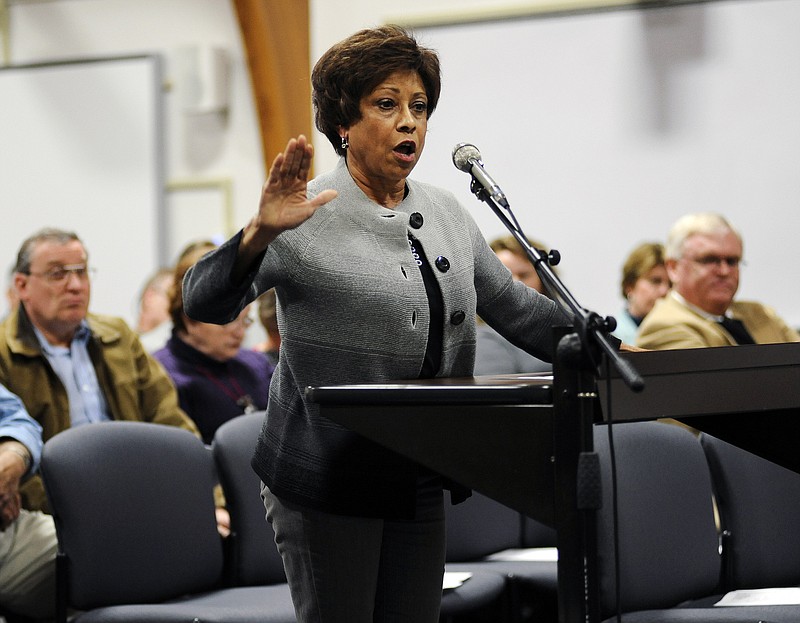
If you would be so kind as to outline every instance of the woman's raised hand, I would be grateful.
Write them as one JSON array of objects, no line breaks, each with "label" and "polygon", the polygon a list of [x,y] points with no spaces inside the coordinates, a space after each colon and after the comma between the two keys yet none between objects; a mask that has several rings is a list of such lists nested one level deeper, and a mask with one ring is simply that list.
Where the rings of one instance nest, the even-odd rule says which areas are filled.
[{"label": "woman's raised hand", "polygon": [[312,199],[307,198],[307,183],[313,157],[313,147],[303,134],[295,138],[290,139],[284,152],[277,155],[272,164],[268,178],[263,187],[257,213],[245,228],[240,249],[240,253],[246,249],[254,256],[259,254],[282,232],[296,227],[311,217],[318,208],[337,196],[336,190],[324,190]]}]

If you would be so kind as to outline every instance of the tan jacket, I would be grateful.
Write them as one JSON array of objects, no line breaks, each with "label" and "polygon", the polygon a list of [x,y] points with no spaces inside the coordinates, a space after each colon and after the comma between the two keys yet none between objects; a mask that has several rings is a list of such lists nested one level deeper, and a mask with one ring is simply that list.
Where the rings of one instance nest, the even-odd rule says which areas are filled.
[{"label": "tan jacket", "polygon": [[[722,326],[697,314],[673,296],[669,295],[659,301],[645,318],[640,326],[636,342],[639,347],[658,350],[725,346],[736,345],[735,340]],[[800,334],[785,323],[771,308],[755,302],[742,301],[732,303],[729,310],[734,318],[741,320],[757,343],[800,342]]]},{"label": "tan jacket", "polygon": [[[176,426],[186,429],[199,436],[199,432],[193,422],[178,405],[177,393],[170,379],[158,362],[145,352],[135,333],[119,318],[89,314],[87,320],[92,333],[88,346],[88,350],[96,371],[98,381],[113,419],[143,421]],[[24,308],[20,306],[19,311],[11,313],[0,325],[0,382],[21,398],[30,414],[43,427],[43,440],[47,440],[70,426],[69,404],[66,390],[42,352]],[[32,510],[47,509],[46,499],[40,478],[36,476],[28,481],[21,489],[24,507]]]}]

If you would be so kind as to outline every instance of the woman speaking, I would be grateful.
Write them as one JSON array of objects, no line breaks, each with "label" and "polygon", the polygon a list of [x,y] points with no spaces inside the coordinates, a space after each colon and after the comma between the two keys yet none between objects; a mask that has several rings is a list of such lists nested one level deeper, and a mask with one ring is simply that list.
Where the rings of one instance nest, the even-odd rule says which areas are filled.
[{"label": "woman speaking", "polygon": [[[438,55],[397,26],[362,30],[330,48],[314,66],[312,82],[316,125],[341,157],[336,169],[307,181],[314,151],[303,135],[292,139],[273,162],[256,213],[242,231],[190,269],[183,283],[186,314],[200,321],[230,323],[244,307],[272,286],[276,289],[282,341],[279,362],[271,383],[267,417],[253,456],[253,467],[263,481],[262,493],[301,622],[437,622],[440,605],[445,548],[442,477],[325,419],[303,393],[310,386],[472,375],[475,351],[475,319],[478,315],[509,340],[539,358],[551,360],[551,326],[565,320],[552,300],[517,282],[490,249],[472,218],[449,192],[408,178],[424,151],[428,120],[436,107],[441,87]],[[454,486],[454,500],[468,493]]]}]

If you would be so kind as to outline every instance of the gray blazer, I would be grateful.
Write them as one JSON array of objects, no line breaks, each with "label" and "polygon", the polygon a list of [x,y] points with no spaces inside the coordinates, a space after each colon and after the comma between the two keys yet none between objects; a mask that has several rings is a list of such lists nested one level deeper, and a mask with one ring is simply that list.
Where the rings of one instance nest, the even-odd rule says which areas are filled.
[{"label": "gray blazer", "polygon": [[564,321],[554,302],[514,280],[489,247],[474,221],[450,193],[409,179],[406,199],[392,211],[375,204],[356,186],[342,160],[338,167],[308,183],[309,196],[333,187],[339,195],[297,228],[280,234],[265,252],[259,266],[238,287],[229,278],[242,232],[203,259],[187,274],[183,285],[186,314],[200,321],[224,323],[233,320],[243,307],[271,286],[277,289],[279,329],[282,337],[279,363],[272,379],[266,423],[258,441],[253,461],[254,469],[274,494],[288,501],[335,513],[392,518],[413,517],[417,470],[414,464],[320,416],[318,406],[306,400],[304,388],[312,386],[419,378],[428,336],[429,308],[421,273],[409,250],[408,233],[420,239],[442,292],[445,322],[440,377],[472,376],[475,353],[475,318],[477,314],[512,342],[540,358],[551,360],[551,326]]}]

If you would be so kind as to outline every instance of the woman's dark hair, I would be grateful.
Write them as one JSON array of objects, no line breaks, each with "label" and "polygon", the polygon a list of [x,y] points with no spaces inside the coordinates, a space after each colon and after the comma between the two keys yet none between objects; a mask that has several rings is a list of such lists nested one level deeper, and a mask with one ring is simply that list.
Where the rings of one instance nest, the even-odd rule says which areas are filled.
[{"label": "woman's dark hair", "polygon": [[631,251],[622,268],[621,291],[623,298],[627,297],[629,291],[633,288],[637,281],[655,267],[665,265],[666,262],[664,245],[657,242],[647,242],[641,244]]},{"label": "woman's dark hair", "polygon": [[174,279],[169,294],[169,312],[175,330],[186,331],[182,286],[183,278],[190,268],[205,255],[218,246],[210,240],[199,240],[189,244],[180,252],[174,271]]},{"label": "woman's dark hair", "polygon": [[343,156],[347,150],[342,148],[339,127],[348,127],[361,118],[360,101],[387,77],[397,71],[411,70],[418,73],[424,86],[428,100],[427,117],[431,116],[437,105],[441,89],[440,65],[438,55],[434,50],[420,46],[411,34],[400,26],[389,25],[376,28],[362,30],[334,45],[317,62],[312,72],[312,94],[316,126],[329,140],[338,154]]}]

